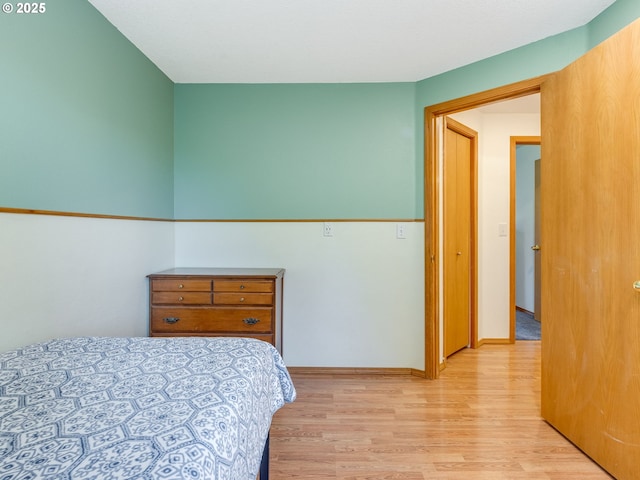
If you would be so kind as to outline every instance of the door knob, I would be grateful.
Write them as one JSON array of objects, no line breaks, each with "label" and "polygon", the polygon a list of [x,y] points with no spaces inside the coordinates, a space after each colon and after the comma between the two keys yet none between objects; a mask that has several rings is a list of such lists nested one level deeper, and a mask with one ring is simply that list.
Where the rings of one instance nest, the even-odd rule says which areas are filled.
[{"label": "door knob", "polygon": [[635,290],[640,292],[640,279],[639,281],[635,281],[633,284],[634,291]]},{"label": "door knob", "polygon": [[539,251],[540,250],[540,246],[538,245],[533,245],[532,247],[531,245],[531,250],[535,251]]}]

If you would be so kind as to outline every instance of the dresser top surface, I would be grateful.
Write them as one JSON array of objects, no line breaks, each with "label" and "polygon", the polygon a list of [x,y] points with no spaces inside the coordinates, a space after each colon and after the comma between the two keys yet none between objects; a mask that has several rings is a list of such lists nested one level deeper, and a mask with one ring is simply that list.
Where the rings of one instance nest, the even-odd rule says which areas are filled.
[{"label": "dresser top surface", "polygon": [[198,268],[186,267],[179,267],[158,272],[148,275],[148,277],[186,276],[221,277],[234,277],[238,276],[247,277],[258,277],[265,278],[282,277],[286,269],[280,268],[212,268],[202,267]]}]

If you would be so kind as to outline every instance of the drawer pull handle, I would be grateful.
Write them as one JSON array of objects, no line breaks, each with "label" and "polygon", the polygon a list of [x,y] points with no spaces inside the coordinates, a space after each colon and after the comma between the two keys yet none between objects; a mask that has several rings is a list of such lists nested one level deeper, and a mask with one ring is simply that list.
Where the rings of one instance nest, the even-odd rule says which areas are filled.
[{"label": "drawer pull handle", "polygon": [[257,318],[250,317],[248,318],[243,319],[243,322],[248,325],[254,325],[260,322],[261,321]]},{"label": "drawer pull handle", "polygon": [[184,299],[184,297],[180,296],[178,299],[179,301],[183,301]]},{"label": "drawer pull handle", "polygon": [[241,301],[239,302],[244,302],[245,300],[244,296],[243,298],[242,296],[239,300]]},{"label": "drawer pull handle", "polygon": [[179,317],[166,317],[162,320],[167,323],[169,324],[173,324],[177,323],[180,319]]},{"label": "drawer pull handle", "polygon": [[184,287],[184,285],[183,284],[179,284],[178,287],[179,289],[183,289]]},{"label": "drawer pull handle", "polygon": [[245,288],[245,286],[244,285],[240,285],[240,287],[239,287],[241,290]]}]

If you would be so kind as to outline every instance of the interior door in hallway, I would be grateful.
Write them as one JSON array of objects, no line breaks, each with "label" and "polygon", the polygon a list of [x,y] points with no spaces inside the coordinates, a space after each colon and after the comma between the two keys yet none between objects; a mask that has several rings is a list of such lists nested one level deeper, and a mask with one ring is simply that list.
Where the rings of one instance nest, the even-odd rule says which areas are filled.
[{"label": "interior door in hallway", "polygon": [[472,170],[474,163],[476,132],[462,124],[445,117],[443,172],[443,298],[444,354],[445,358],[469,345],[471,338],[471,323],[472,261],[471,257],[472,219]]},{"label": "interior door in hallway", "polygon": [[534,245],[531,247],[534,255],[534,319],[541,322],[541,256],[539,248],[540,240],[540,159],[534,161]]},{"label": "interior door in hallway", "polygon": [[544,315],[542,333],[542,414],[546,420],[619,480],[637,479],[640,455],[640,283],[640,224],[640,80],[640,21],[636,21],[596,47],[542,84],[542,202],[541,206],[542,310]]}]

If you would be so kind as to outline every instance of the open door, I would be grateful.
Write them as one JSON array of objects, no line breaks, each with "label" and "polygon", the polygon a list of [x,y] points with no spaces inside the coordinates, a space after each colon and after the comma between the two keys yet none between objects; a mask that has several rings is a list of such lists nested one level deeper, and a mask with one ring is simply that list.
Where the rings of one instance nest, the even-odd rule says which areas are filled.
[{"label": "open door", "polygon": [[541,322],[541,262],[539,246],[540,240],[540,158],[534,162],[534,244],[531,248],[533,252],[534,256],[534,319]]},{"label": "open door", "polygon": [[640,21],[636,21],[542,84],[542,202],[541,206],[542,312],[542,414],[546,420],[619,480],[637,479],[640,454],[640,282],[640,251],[640,63]]}]

